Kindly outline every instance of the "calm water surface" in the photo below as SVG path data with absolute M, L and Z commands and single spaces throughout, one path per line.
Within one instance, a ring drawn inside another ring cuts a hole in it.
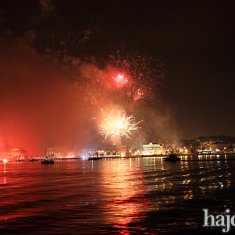
M 183 159 L 188 160 L 176 163 L 168 163 L 159 158 L 152 158 L 103 159 L 98 161 L 88 161 L 76 160 L 58 161 L 53 165 L 42 165 L 38 162 L 0 163 L 0 234 L 190 234 L 199 234 L 209 232 L 201 228 L 203 216 L 202 208 L 208 208 L 214 212 L 220 212 L 229 207 L 235 215 L 234 207 L 235 177 L 235 162 L 233 156 L 225 158 L 213 156 L 214 161 L 199 161 L 198 157 Z

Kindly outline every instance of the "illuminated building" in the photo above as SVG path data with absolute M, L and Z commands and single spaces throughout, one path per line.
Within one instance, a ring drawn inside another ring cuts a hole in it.
M 231 143 L 216 141 L 218 142 L 213 142 L 215 143 L 211 144 L 211 148 L 214 150 L 220 151 L 223 152 L 233 152 L 234 150 L 233 144 Z
M 82 156 L 82 158 L 86 158 L 90 156 L 93 156 L 98 155 L 100 157 L 120 157 L 127 156 L 129 152 L 126 146 L 122 146 L 112 145 L 110 146 L 105 146 L 93 149 L 84 149 L 81 154 Z
M 49 147 L 48 149 L 47 147 L 46 154 L 46 155 L 51 156 L 57 158 L 62 158 L 66 157 L 68 153 L 68 149 L 64 147 Z
M 127 152 L 127 147 L 125 146 L 119 146 L 114 145 L 110 146 L 106 146 L 102 148 L 97 151 L 99 155 L 107 157 L 122 157 L 128 155 L 127 153 L 128 151 Z
M 149 155 L 162 155 L 166 154 L 167 151 L 165 147 L 161 145 L 156 143 L 151 143 L 151 142 L 148 144 L 143 145 L 143 154 L 144 156 Z
M 7 150 L 4 150 L 0 151 L 0 160 L 2 161 L 3 159 L 14 160 L 23 160 L 28 156 L 27 151 L 23 150 L 25 149 L 19 148 L 11 148 Z

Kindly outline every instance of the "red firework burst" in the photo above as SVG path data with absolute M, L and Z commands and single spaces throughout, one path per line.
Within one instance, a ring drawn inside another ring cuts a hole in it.
M 125 74 L 121 73 L 116 74 L 114 77 L 113 75 L 113 80 L 116 86 L 116 87 L 120 88 L 126 86 L 128 82 L 128 78 Z

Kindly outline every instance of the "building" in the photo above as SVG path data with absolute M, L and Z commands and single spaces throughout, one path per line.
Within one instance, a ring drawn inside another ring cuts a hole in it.
M 9 149 L 0 151 L 0 161 L 4 160 L 2 159 L 15 160 L 24 160 L 26 159 L 28 155 L 27 151 L 21 148 L 9 148 Z
M 68 149 L 64 147 L 49 147 L 48 149 L 47 147 L 46 154 L 48 156 L 50 156 L 56 158 L 63 158 L 67 156 L 68 154 Z
M 153 143 L 150 142 L 149 144 L 144 144 L 143 147 L 143 154 L 144 156 L 157 155 L 165 155 L 167 152 L 166 148 L 162 145 L 161 144 Z
M 127 147 L 126 146 L 122 146 L 110 145 L 108 146 L 101 146 L 98 148 L 83 149 L 83 150 L 81 153 L 81 157 L 85 159 L 91 156 L 108 157 L 122 157 L 126 156 L 131 155 L 131 154 Z
M 222 152 L 233 152 L 234 150 L 234 148 L 233 143 L 229 143 L 217 141 L 218 142 L 213 142 L 215 143 L 211 144 L 211 148 L 214 150 L 216 150 Z

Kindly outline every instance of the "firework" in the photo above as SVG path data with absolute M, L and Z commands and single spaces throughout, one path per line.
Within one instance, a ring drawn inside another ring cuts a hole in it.
M 113 68 L 121 69 L 122 73 L 128 74 L 128 81 L 131 77 L 131 85 L 127 88 L 134 88 L 134 92 L 132 92 L 132 101 L 143 100 L 147 101 L 149 105 L 153 104 L 155 96 L 158 92 L 159 87 L 161 87 L 163 82 L 165 73 L 163 64 L 158 61 L 152 57 L 145 56 L 144 54 L 140 54 L 135 51 L 129 52 L 131 51 L 124 48 L 122 50 L 118 50 L 112 53 L 109 57 L 108 63 L 113 66 Z M 138 93 L 136 90 L 140 87 L 144 88 L 144 93 L 142 88 Z M 128 93 L 130 89 L 126 89 L 127 94 Z M 139 103 L 138 101 L 134 103 Z M 145 102 L 140 102 L 143 103 Z
M 103 112 L 104 115 L 103 120 L 100 126 L 100 129 L 101 133 L 105 138 L 110 137 L 125 137 L 130 138 L 132 132 L 140 130 L 139 129 L 139 123 L 142 121 L 136 122 L 134 116 L 126 116 L 125 112 L 111 110 L 110 112 L 105 113 Z
M 136 102 L 142 99 L 144 95 L 144 93 L 142 89 L 140 88 L 138 88 L 134 95 L 134 98 L 133 98 L 135 102 Z
M 121 73 L 118 73 L 117 75 L 113 77 L 113 79 L 117 87 L 119 88 L 124 86 L 127 85 L 128 81 L 128 80 L 127 76 Z

